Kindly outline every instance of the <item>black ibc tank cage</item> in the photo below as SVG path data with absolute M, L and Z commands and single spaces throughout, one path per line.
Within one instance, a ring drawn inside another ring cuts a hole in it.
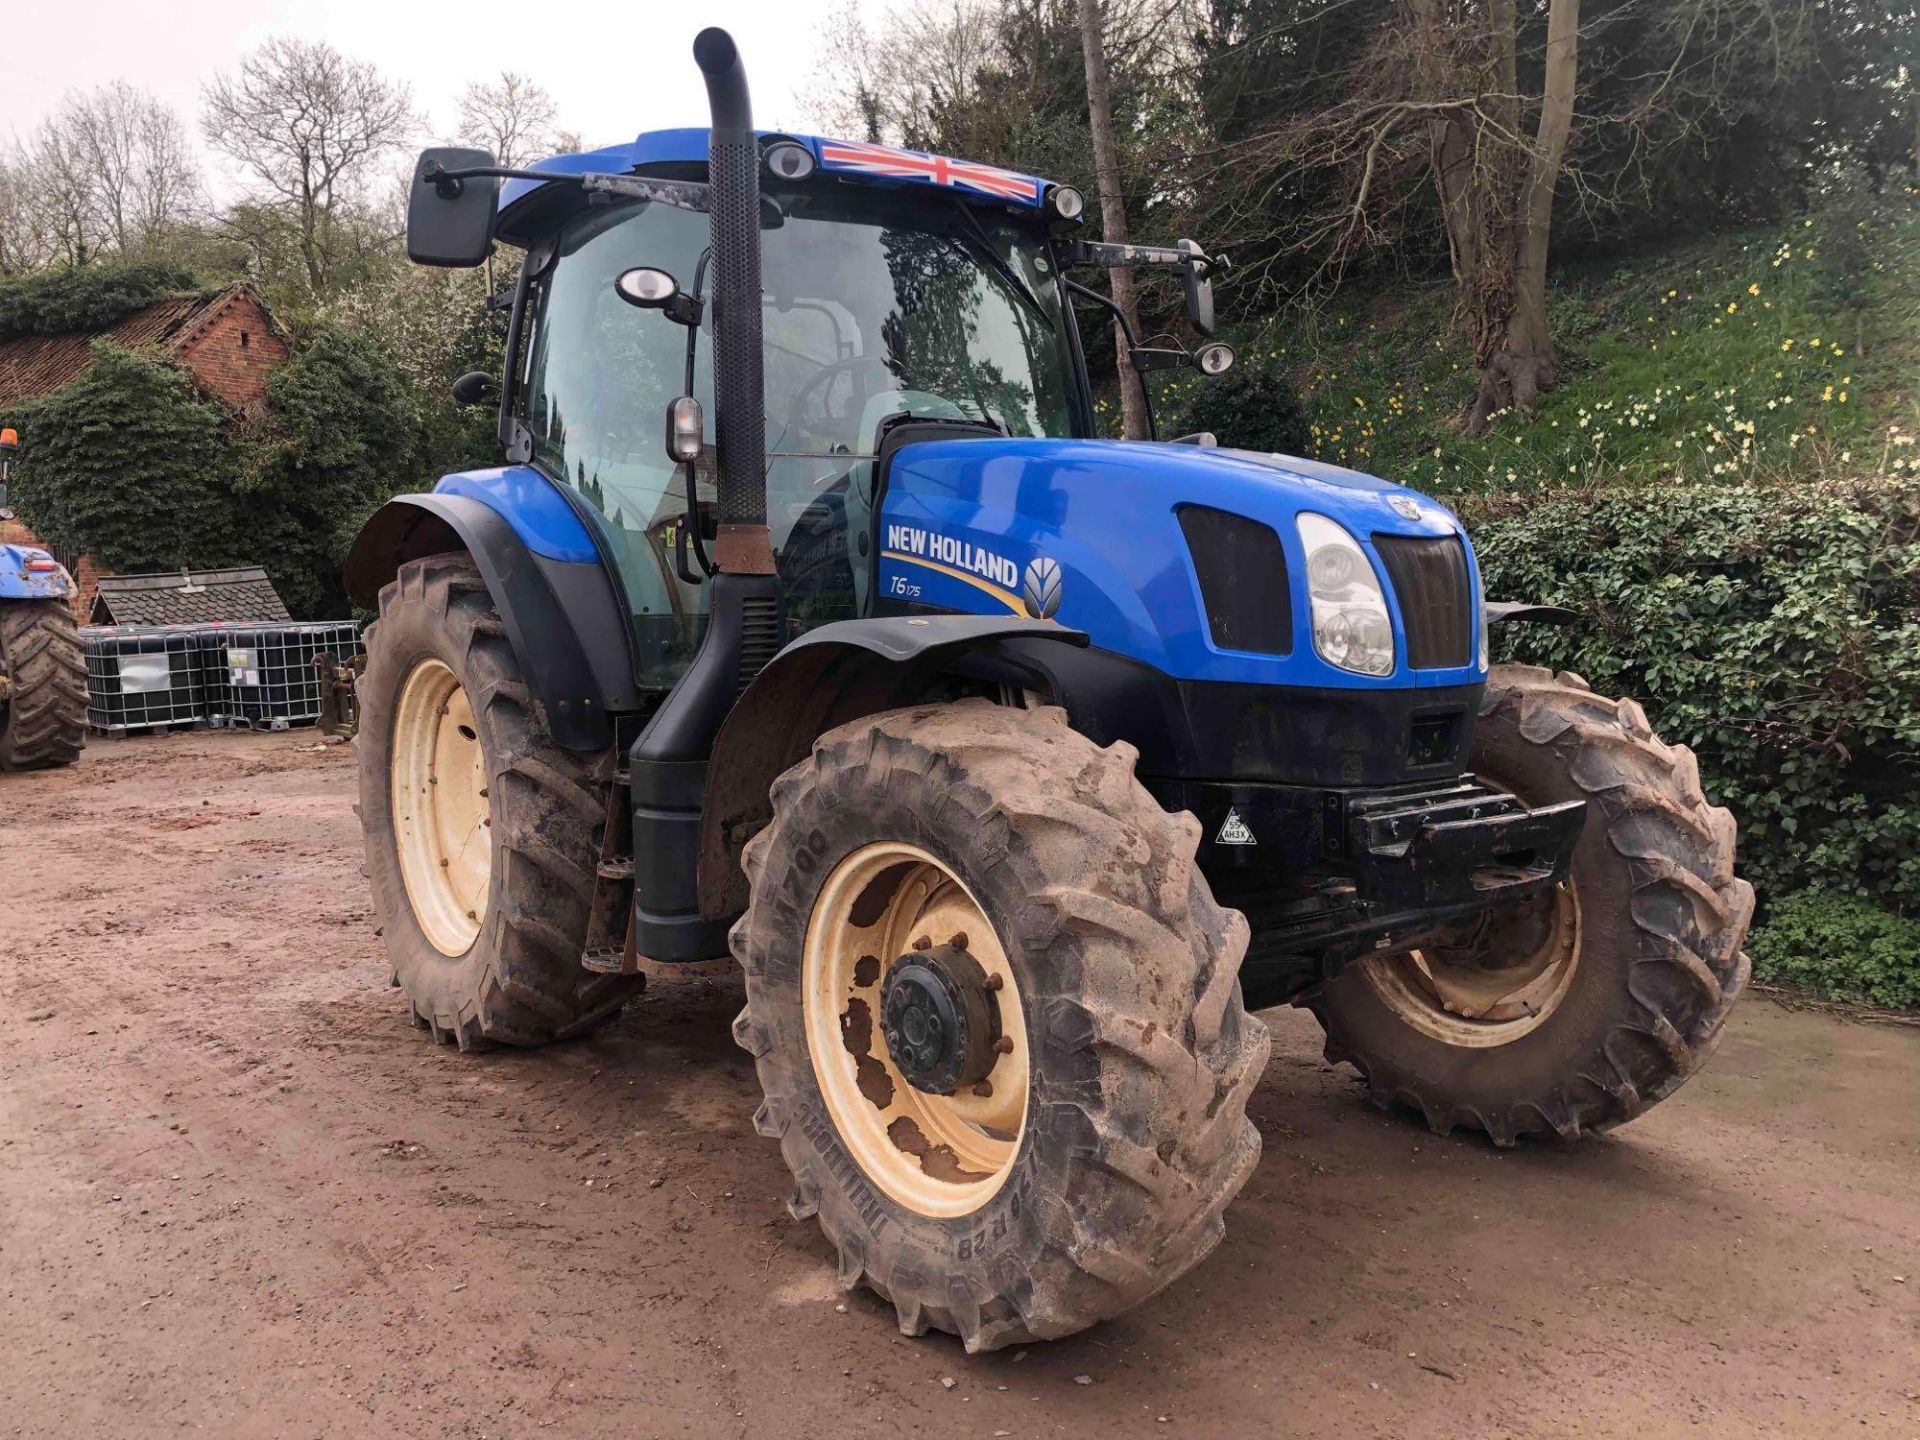
M 207 632 L 218 679 L 209 693 L 208 709 L 215 723 L 278 731 L 319 719 L 323 679 L 315 665 L 315 657 L 325 652 L 339 664 L 363 652 L 358 625 L 352 621 L 260 624 L 229 624 Z
M 85 626 L 79 632 L 86 664 L 88 689 L 88 725 L 97 732 L 112 733 L 191 726 L 206 717 L 208 676 L 199 626 Z

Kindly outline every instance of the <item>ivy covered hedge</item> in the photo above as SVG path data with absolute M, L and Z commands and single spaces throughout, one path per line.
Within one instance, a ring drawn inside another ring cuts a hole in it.
M 70 386 L 6 417 L 21 429 L 21 450 L 12 493 L 14 505 L 39 536 L 64 553 L 90 553 L 115 572 L 168 569 L 184 564 L 223 563 L 231 559 L 234 494 L 242 458 L 229 435 L 226 411 L 199 398 L 184 370 L 102 342 L 88 372 Z
M 78 382 L 1 418 L 23 431 L 12 499 L 26 523 L 58 549 L 95 554 L 108 568 L 121 572 L 261 563 L 296 616 L 317 617 L 348 613 L 339 571 L 359 523 L 386 498 L 438 470 L 428 406 L 417 384 L 396 368 L 375 341 L 324 328 L 269 379 L 266 414 L 250 424 L 196 391 L 187 373 L 166 361 L 98 341 L 93 366 Z
M 0 341 L 27 336 L 43 336 L 104 329 L 169 295 L 197 293 L 203 288 L 191 271 L 167 264 L 130 264 L 48 270 L 0 284 Z
M 1522 625 L 1500 632 L 1499 655 L 1579 672 L 1599 690 L 1641 698 L 1662 735 L 1695 748 L 1709 795 L 1733 809 L 1741 825 L 1742 867 L 1767 899 L 1812 886 L 1863 896 L 1892 911 L 1920 912 L 1920 483 L 1585 493 L 1513 508 L 1489 504 L 1465 507 L 1492 598 L 1562 603 L 1586 617 L 1574 627 Z

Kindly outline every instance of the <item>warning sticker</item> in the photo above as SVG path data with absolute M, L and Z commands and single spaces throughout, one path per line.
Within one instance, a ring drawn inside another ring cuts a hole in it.
M 1258 843 L 1251 829 L 1239 815 L 1236 808 L 1230 808 L 1223 824 L 1216 838 L 1216 843 L 1221 845 L 1250 846 Z

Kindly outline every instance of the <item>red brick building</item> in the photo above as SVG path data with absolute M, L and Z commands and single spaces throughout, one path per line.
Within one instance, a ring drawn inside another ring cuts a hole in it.
M 93 342 L 103 339 L 127 348 L 144 350 L 184 367 L 201 391 L 224 402 L 244 417 L 264 406 L 267 376 L 291 356 L 290 344 L 251 285 L 242 282 L 211 293 L 170 298 L 156 302 L 101 330 L 48 336 L 26 336 L 0 341 L 0 412 L 15 401 L 48 395 L 79 379 L 91 365 Z M 101 572 L 89 556 L 64 557 L 78 585 L 73 609 L 86 624 Z M 0 543 L 42 544 L 17 520 L 0 521 Z

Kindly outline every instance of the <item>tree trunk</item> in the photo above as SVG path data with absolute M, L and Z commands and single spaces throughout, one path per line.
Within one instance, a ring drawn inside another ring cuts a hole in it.
M 1103 46 L 1101 20 L 1097 0 L 1077 0 L 1086 76 L 1090 126 L 1104 240 L 1111 244 L 1128 244 L 1128 230 L 1112 119 L 1110 87 Z M 1115 323 L 1115 343 L 1124 439 L 1136 440 L 1148 439 L 1146 408 L 1121 327 Z M 1140 328 L 1132 267 L 1120 266 L 1110 269 L 1112 297 L 1137 335 Z
M 1482 382 L 1467 424 L 1473 433 L 1483 433 L 1492 415 L 1503 409 L 1527 409 L 1536 396 L 1557 384 L 1557 362 L 1547 317 L 1547 271 L 1554 193 L 1564 160 L 1572 123 L 1576 88 L 1579 0 L 1550 0 L 1541 110 L 1534 142 L 1523 162 L 1518 196 L 1500 198 L 1514 209 L 1498 261 L 1505 284 L 1492 288 L 1503 303 L 1486 304 L 1495 297 L 1483 290 L 1480 334 L 1475 338 Z M 1496 36 L 1502 74 L 1508 74 L 1513 38 L 1511 30 Z M 1495 5 L 1505 25 L 1512 27 L 1512 7 Z
M 301 253 L 312 293 L 317 296 L 321 292 L 324 276 L 317 236 L 318 208 L 312 185 L 304 172 L 300 182 L 299 219 Z

